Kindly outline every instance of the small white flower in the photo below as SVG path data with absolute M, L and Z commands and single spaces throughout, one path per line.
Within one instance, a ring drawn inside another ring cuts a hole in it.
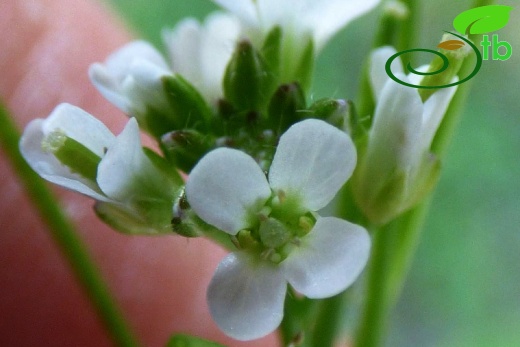
M 327 205 L 353 172 L 356 162 L 356 150 L 348 135 L 320 120 L 307 120 L 294 125 L 281 137 L 267 178 L 257 163 L 248 155 L 233 149 L 223 148 L 215 150 L 204 156 L 190 174 L 186 188 L 187 198 L 194 211 L 206 222 L 236 237 L 242 249 L 227 256 L 220 263 L 209 286 L 207 296 L 212 316 L 226 334 L 240 340 L 249 340 L 261 337 L 276 329 L 281 322 L 287 283 L 299 292 L 311 298 L 325 298 L 345 290 L 358 276 L 367 262 L 370 245 L 368 233 L 362 227 L 334 217 L 321 217 L 315 212 Z
M 171 75 L 171 70 L 162 56 L 152 45 L 144 41 L 135 41 L 127 44 L 109 56 L 104 64 L 98 63 L 92 64 L 89 69 L 89 75 L 93 84 L 105 98 L 127 114 L 136 117 L 142 116 L 149 106 L 159 110 L 167 108 L 167 100 L 164 94 L 161 77 Z
M 277 0 L 212 0 L 216 3 L 238 16 L 246 26 L 259 32 L 264 36 L 275 26 L 280 26 L 296 40 L 301 40 L 302 37 L 311 36 L 318 50 L 337 32 L 353 20 L 367 12 L 376 6 L 380 0 L 288 0 L 281 1 Z
M 430 146 L 457 87 L 439 89 L 423 103 L 417 89 L 402 85 L 390 79 L 385 70 L 386 61 L 396 52 L 394 48 L 386 46 L 375 50 L 371 57 L 370 77 L 376 103 L 372 126 L 369 133 L 367 149 L 358 169 L 356 177 L 360 183 L 355 185 L 358 200 L 368 216 L 378 223 L 383 223 L 409 208 L 433 186 L 438 166 L 434 158 L 430 157 Z M 404 75 L 400 60 L 395 58 L 391 68 L 396 77 L 403 81 L 414 84 L 420 84 L 421 75 Z M 428 65 L 416 69 L 422 72 L 427 71 Z M 456 76 L 451 82 L 457 81 Z
M 80 108 L 67 104 L 61 104 L 45 119 L 36 119 L 30 122 L 25 129 L 20 141 L 20 149 L 23 156 L 31 167 L 42 177 L 51 182 L 86 195 L 100 201 L 123 205 L 133 201 L 137 198 L 153 196 L 165 198 L 169 195 L 173 196 L 169 191 L 167 181 L 143 152 L 141 144 L 138 125 L 135 118 L 130 119 L 121 133 L 116 137 L 98 120 Z M 60 159 L 56 154 L 67 145 L 65 139 L 71 139 L 79 144 L 82 148 L 76 148 L 74 153 L 65 153 L 69 158 Z M 86 163 L 79 162 L 84 158 L 94 158 L 92 178 L 80 174 L 77 169 Z M 76 170 L 66 165 L 61 161 L 69 159 L 76 162 Z
M 239 23 L 234 17 L 220 13 L 216 13 L 209 16 L 202 26 L 196 19 L 186 19 L 178 24 L 173 30 L 164 32 L 164 40 L 172 61 L 169 65 L 161 54 L 150 44 L 144 41 L 135 41 L 126 45 L 108 57 L 104 64 L 96 63 L 90 67 L 89 74 L 92 82 L 99 91 L 111 102 L 126 113 L 133 116 L 138 117 L 145 113 L 148 107 L 152 107 L 157 110 L 162 110 L 168 108 L 168 102 L 164 94 L 161 77 L 174 75 L 176 73 L 184 77 L 197 88 L 207 101 L 212 102 L 222 96 L 222 89 L 221 84 L 226 65 L 232 55 L 239 31 Z
M 280 28 L 281 40 L 276 47 L 279 51 L 274 67 L 281 83 L 292 83 L 297 80 L 304 89 L 308 89 L 312 75 L 315 55 L 320 51 L 331 37 L 350 22 L 373 8 L 378 4 L 380 0 L 325 0 L 319 1 L 308 0 L 212 0 L 241 19 L 243 35 L 249 39 L 259 49 L 263 46 L 268 35 L 276 27 Z
M 173 71 L 180 74 L 193 84 L 210 103 L 222 97 L 222 81 L 226 67 L 233 53 L 240 34 L 240 23 L 235 17 L 225 13 L 216 12 L 211 14 L 205 19 L 203 24 L 192 18 L 185 19 L 178 23 L 173 30 L 164 30 L 163 39 L 167 47 Z

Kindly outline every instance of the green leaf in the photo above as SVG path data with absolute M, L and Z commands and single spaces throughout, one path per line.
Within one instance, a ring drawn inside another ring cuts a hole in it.
M 463 34 L 483 34 L 501 29 L 507 25 L 510 15 L 510 11 L 514 8 L 510 6 L 500 5 L 489 5 L 468 10 L 463 12 L 456 17 L 453 22 L 453 25 L 456 30 Z
M 180 334 L 172 337 L 167 344 L 166 347 L 225 347 L 225 346 L 217 343 L 196 337 L 187 335 Z

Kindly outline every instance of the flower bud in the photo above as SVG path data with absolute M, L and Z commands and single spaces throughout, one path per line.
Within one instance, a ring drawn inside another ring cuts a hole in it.
M 212 147 L 212 142 L 209 136 L 205 135 L 193 130 L 177 130 L 166 134 L 161 137 L 161 144 L 167 154 L 173 161 L 177 167 L 185 172 L 189 173 L 201 157 L 209 151 Z
M 272 128 L 277 130 L 281 133 L 283 132 L 293 124 L 297 122 L 303 118 L 303 115 L 298 112 L 305 110 L 306 106 L 305 96 L 298 83 L 293 83 L 291 84 L 286 84 L 279 87 L 273 95 L 268 106 L 268 118 Z
M 169 113 L 170 117 L 172 117 L 176 127 L 168 129 L 159 129 L 161 135 L 168 131 L 185 128 L 200 128 L 205 129 L 212 117 L 212 113 L 210 108 L 199 92 L 186 80 L 181 76 L 177 74 L 172 76 L 163 76 L 162 81 L 163 85 L 170 108 Z M 155 124 L 156 127 L 160 128 L 160 124 Z
M 468 45 L 453 35 L 448 33 L 443 35 L 441 42 L 438 46 L 440 48 L 439 51 L 444 57 L 444 59 L 436 55 L 432 61 L 426 73 L 428 73 L 421 81 L 420 85 L 429 87 L 444 86 L 453 82 L 453 78 L 457 75 L 462 66 L 464 60 L 472 51 Z M 423 101 L 427 100 L 437 89 L 431 88 L 423 88 L 418 91 Z
M 255 50 L 248 40 L 239 42 L 226 70 L 223 83 L 225 98 L 231 102 L 237 109 L 242 111 L 255 110 L 260 110 L 265 103 L 266 98 L 270 97 L 270 91 L 272 87 L 273 77 L 261 55 Z
M 336 127 L 345 131 L 350 132 L 351 125 L 350 124 L 351 112 L 352 104 L 345 100 L 341 99 L 324 98 L 317 101 L 313 104 L 309 108 L 312 113 L 312 117 L 315 118 L 321 119 Z

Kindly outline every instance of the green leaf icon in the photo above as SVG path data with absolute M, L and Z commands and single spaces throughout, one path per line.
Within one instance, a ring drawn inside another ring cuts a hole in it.
M 483 34 L 498 30 L 506 26 L 509 20 L 510 12 L 514 7 L 501 5 L 489 5 L 468 10 L 463 12 L 456 17 L 453 22 L 453 25 L 456 30 L 463 34 Z

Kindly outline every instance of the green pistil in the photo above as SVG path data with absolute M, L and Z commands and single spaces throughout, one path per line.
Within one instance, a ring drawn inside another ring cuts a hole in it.
M 42 145 L 42 149 L 47 152 L 51 152 L 61 163 L 69 168 L 72 173 L 76 173 L 87 179 L 95 182 L 97 175 L 97 168 L 101 158 L 99 157 L 79 142 L 71 138 L 66 136 L 64 132 L 57 130 L 47 136 Z

